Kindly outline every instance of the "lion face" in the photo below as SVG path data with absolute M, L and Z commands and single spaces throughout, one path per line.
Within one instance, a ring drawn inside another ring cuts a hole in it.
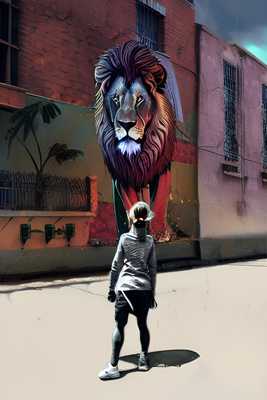
M 166 71 L 149 49 L 134 41 L 129 41 L 123 45 L 109 50 L 101 56 L 96 66 L 95 75 L 99 87 L 96 96 L 96 109 L 95 113 L 98 138 L 105 162 L 113 178 L 117 180 L 124 186 L 139 189 L 149 184 L 155 177 L 160 175 L 169 168 L 175 143 L 175 118 L 171 105 L 163 91 L 166 80 Z
M 105 97 L 106 107 L 110 120 L 114 127 L 114 130 L 117 141 L 117 148 L 124 154 L 130 155 L 135 154 L 141 151 L 141 145 L 144 140 L 145 133 L 151 121 L 153 112 L 152 99 L 140 78 L 135 79 L 127 88 L 125 80 L 123 77 L 119 76 L 114 80 Z

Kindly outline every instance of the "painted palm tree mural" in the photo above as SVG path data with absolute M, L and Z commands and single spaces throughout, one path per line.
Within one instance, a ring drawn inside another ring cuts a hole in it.
M 83 155 L 82 151 L 77 149 L 69 148 L 67 144 L 55 142 L 47 151 L 42 150 L 40 139 L 38 136 L 38 128 L 40 124 L 50 124 L 61 115 L 61 110 L 59 106 L 53 102 L 49 101 L 40 101 L 33 104 L 31 104 L 13 113 L 10 119 L 10 127 L 7 133 L 6 138 L 8 146 L 8 155 L 10 155 L 14 142 L 18 142 L 25 152 L 30 160 L 35 170 L 36 179 L 35 180 L 35 209 L 42 209 L 43 197 L 45 185 L 45 173 L 47 165 L 51 160 L 55 160 L 59 164 L 61 164 L 68 160 L 74 160 Z

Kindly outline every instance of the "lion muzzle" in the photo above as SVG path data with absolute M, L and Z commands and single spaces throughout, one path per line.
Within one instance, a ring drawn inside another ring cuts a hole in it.
M 125 115 L 126 116 L 121 115 L 124 113 L 120 113 L 117 117 L 115 125 L 115 130 L 117 138 L 119 141 L 123 139 L 128 138 L 133 140 L 136 141 L 141 139 L 140 131 L 138 130 L 136 125 L 137 125 L 136 115 L 135 115 L 131 112 L 129 116 Z

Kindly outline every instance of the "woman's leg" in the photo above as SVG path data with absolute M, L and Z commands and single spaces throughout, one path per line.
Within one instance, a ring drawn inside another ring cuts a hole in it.
M 111 362 L 110 362 L 112 366 L 116 366 L 118 364 L 120 353 L 124 340 L 124 329 L 127 323 L 128 319 L 128 313 L 123 310 L 122 311 L 117 313 L 116 318 L 116 326 L 112 336 L 112 351 Z
M 147 322 L 148 310 L 144 310 L 143 312 L 138 315 L 137 316 L 137 322 L 140 334 L 140 336 L 141 348 L 142 352 L 146 354 L 148 351 L 149 346 L 150 342 L 150 334 L 147 326 Z

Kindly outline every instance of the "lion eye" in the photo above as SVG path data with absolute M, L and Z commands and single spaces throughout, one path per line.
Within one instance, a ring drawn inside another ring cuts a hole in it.
M 117 95 L 115 95 L 112 99 L 117 106 L 119 103 L 119 96 Z
M 144 99 L 140 94 L 137 98 L 136 103 L 138 105 L 140 105 L 144 100 Z

